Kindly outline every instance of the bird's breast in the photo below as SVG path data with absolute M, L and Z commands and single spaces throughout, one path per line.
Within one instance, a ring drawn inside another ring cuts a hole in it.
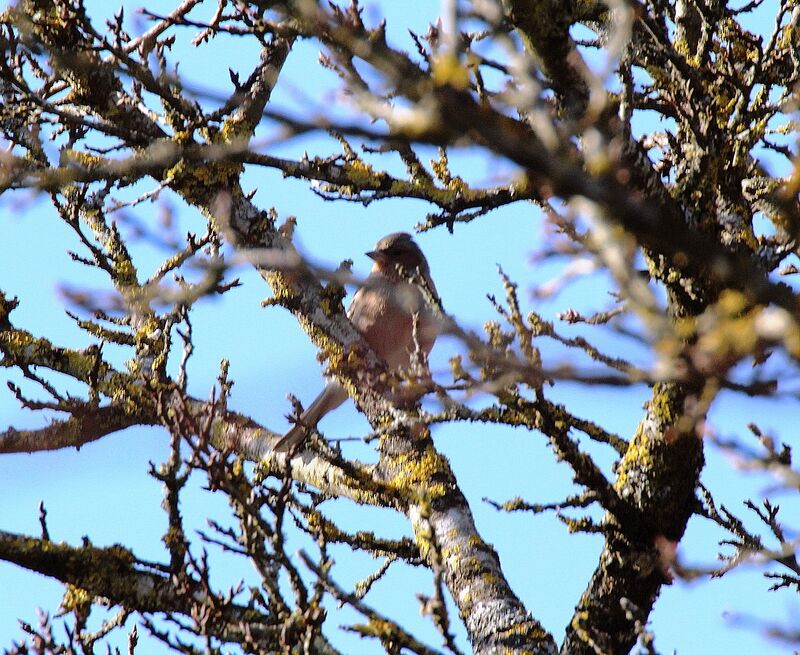
M 398 283 L 382 280 L 368 280 L 368 284 L 363 287 L 356 293 L 348 313 L 353 324 L 375 353 L 393 369 L 408 366 L 411 360 L 411 355 L 416 348 L 415 335 L 415 320 L 417 320 L 416 336 L 422 350 L 426 353 L 430 352 L 438 330 L 438 323 L 427 308 L 422 293 L 413 285 L 403 282 Z

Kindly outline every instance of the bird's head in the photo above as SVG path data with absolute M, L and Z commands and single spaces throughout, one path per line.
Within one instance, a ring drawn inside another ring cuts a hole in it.
M 398 266 L 408 275 L 413 274 L 417 269 L 424 275 L 429 275 L 429 269 L 427 261 L 421 250 L 410 234 L 403 232 L 398 232 L 386 236 L 379 240 L 372 251 L 365 253 L 375 262 L 372 270 L 381 272 L 388 275 L 396 275 Z

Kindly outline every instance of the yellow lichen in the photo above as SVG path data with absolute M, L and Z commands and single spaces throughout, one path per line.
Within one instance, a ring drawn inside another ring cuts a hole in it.
M 458 90 L 465 90 L 469 88 L 470 76 L 468 67 L 461 63 L 455 55 L 450 52 L 436 54 L 432 59 L 431 66 L 432 80 L 436 86 L 450 86 Z
M 67 583 L 65 593 L 61 602 L 61 607 L 66 611 L 84 610 L 87 604 L 91 605 L 92 599 L 92 595 L 86 590 Z
M 397 491 L 404 497 L 413 499 L 421 496 L 430 499 L 443 496 L 447 490 L 446 485 L 442 482 L 433 482 L 435 477 L 451 478 L 449 462 L 430 444 L 422 453 L 415 452 L 398 454 L 391 457 L 393 467 L 396 472 L 388 484 L 391 488 Z
M 614 483 L 614 489 L 621 492 L 626 486 L 628 479 L 628 473 L 631 469 L 635 469 L 639 470 L 643 469 L 648 470 L 652 468 L 653 464 L 652 454 L 650 450 L 650 445 L 647 440 L 644 431 L 643 425 L 640 424 L 618 468 L 617 477 Z

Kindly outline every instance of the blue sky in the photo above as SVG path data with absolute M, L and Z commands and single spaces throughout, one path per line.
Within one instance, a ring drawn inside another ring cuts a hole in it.
M 434 428 L 434 441 L 451 462 L 484 538 L 495 546 L 514 590 L 559 641 L 596 563 L 602 541 L 597 536 L 571 535 L 553 516 L 500 515 L 480 499 L 504 500 L 519 495 L 532 502 L 551 502 L 571 492 L 569 467 L 556 463 L 541 434 L 503 428 L 456 424 Z M 77 544 L 85 534 L 97 545 L 127 544 L 144 559 L 164 560 L 161 536 L 166 528 L 159 485 L 147 476 L 148 463 L 165 459 L 169 440 L 161 429 L 126 430 L 76 451 L 0 457 L 0 529 L 38 534 L 38 501 L 45 502 L 51 538 Z M 276 431 L 285 428 L 291 392 L 308 404 L 324 384 L 314 348 L 288 312 L 259 306 L 270 291 L 255 273 L 243 267 L 235 272 L 244 284 L 221 299 L 200 301 L 193 314 L 196 353 L 189 367 L 189 392 L 206 397 L 215 381 L 221 358 L 229 359 L 234 387 L 230 405 Z M 496 318 L 485 294 L 503 295 L 497 264 L 521 286 L 524 307 L 552 320 L 568 306 L 587 313 L 610 306 L 607 281 L 602 276 L 582 280 L 554 299 L 534 300 L 524 291 L 551 278 L 566 261 L 533 266 L 529 255 L 545 237 L 540 211 L 531 204 L 517 204 L 457 228 L 453 237 L 443 229 L 418 236 L 445 306 L 463 325 L 480 330 L 484 321 Z M 4 257 L 0 259 L 0 289 L 22 301 L 12 316 L 15 325 L 69 347 L 84 347 L 90 341 L 63 312 L 63 287 L 103 288 L 103 278 L 71 261 L 66 251 L 79 246 L 43 199 L 26 205 L 17 197 L 0 199 Z M 788 593 L 769 594 L 758 569 L 750 566 L 716 580 L 666 586 L 650 619 L 658 650 L 667 653 L 778 653 L 786 650 L 749 630 L 735 627 L 731 617 L 740 612 L 769 621 L 790 621 L 800 610 Z M 258 188 L 254 203 L 298 219 L 297 242 L 311 259 L 332 266 L 352 257 L 356 274 L 365 274 L 370 263 L 363 254 L 379 237 L 396 230 L 411 230 L 431 208 L 418 201 L 387 201 L 369 206 L 322 201 L 306 185 L 265 169 L 249 169 L 243 187 Z M 560 384 L 550 394 L 576 412 L 627 438 L 633 434 L 649 391 L 644 387 L 619 390 Z M 36 623 L 35 607 L 56 608 L 61 595 L 60 585 L 0 562 L 0 647 L 22 637 L 17 618 Z M 258 53 L 229 38 L 197 50 L 179 42 L 175 51 L 183 75 L 197 87 L 230 90 L 227 69 L 231 66 L 245 78 Z M 335 101 L 334 77 L 316 66 L 317 45 L 301 41 L 290 56 L 273 101 L 282 108 L 327 106 Z M 720 434 L 745 436 L 749 420 L 781 435 L 781 426 L 792 426 L 798 404 L 788 401 L 746 400 L 723 393 L 708 420 Z M 390 616 L 416 627 L 436 647 L 440 641 L 419 616 L 415 592 L 430 593 L 430 580 L 423 572 L 397 568 L 377 584 L 366 600 Z M 761 497 L 771 482 L 765 477 L 739 475 L 725 456 L 709 445 L 703 480 L 718 500 L 742 515 L 742 500 Z M 436 15 L 436 2 L 387 2 L 367 4 L 367 21 L 386 14 L 391 42 L 413 51 L 406 27 L 421 33 Z M 406 521 L 388 512 L 361 508 L 342 502 L 332 512 L 345 529 L 373 529 L 387 536 L 410 534 Z M 680 553 L 689 564 L 713 564 L 720 534 L 698 518 L 691 519 Z M 202 529 L 208 516 L 227 516 L 224 498 L 202 491 L 199 478 L 182 502 L 188 525 Z M 471 181 L 491 183 L 511 168 L 469 150 L 450 153 L 455 170 Z M 179 235 L 189 229 L 202 232 L 205 220 L 164 193 L 158 204 L 143 204 L 128 214 L 148 225 L 166 202 L 175 209 Z M 371 573 L 380 563 L 334 550 L 334 578 L 344 587 Z M 365 433 L 369 426 L 348 402 L 320 425 L 328 436 Z M 43 417 L 21 410 L 11 393 L 0 388 L 0 428 L 43 425 Z M 270 145 L 269 154 L 298 157 L 304 150 L 324 156 L 337 151 L 333 141 L 317 137 Z M 237 577 L 252 577 L 246 565 L 215 554 L 219 580 L 232 585 Z M 141 241 L 133 249 L 143 279 L 166 253 Z M 460 350 L 458 343 L 442 338 L 432 354 L 433 371 L 447 372 L 447 359 Z M 380 653 L 374 644 L 330 631 L 335 644 L 352 653 Z M 348 452 L 365 460 L 374 456 L 367 445 L 350 443 Z M 608 473 L 613 457 L 597 448 L 588 446 Z M 2 376 L 37 394 L 16 372 L 3 370 Z M 141 654 L 163 652 L 159 645 L 144 639 Z M 126 2 L 126 15 L 133 26 L 138 2 Z M 127 355 L 110 347 L 105 354 L 119 364 Z M 119 3 L 89 2 L 90 10 L 115 8 Z M 568 354 L 550 349 L 550 363 L 563 361 Z M 150 10 L 168 12 L 171 4 L 148 3 Z M 798 507 L 796 499 L 780 498 L 787 511 Z M 354 618 L 348 613 L 331 621 L 331 627 Z M 436 155 L 435 150 L 422 149 L 423 161 Z M 259 136 L 268 140 L 272 130 L 267 126 Z M 463 630 L 458 629 L 459 643 L 466 648 Z M 565 335 L 580 330 L 562 325 Z M 60 379 L 66 390 L 80 390 Z

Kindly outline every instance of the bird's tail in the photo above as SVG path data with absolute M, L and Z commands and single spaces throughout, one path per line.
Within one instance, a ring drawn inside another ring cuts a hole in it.
M 326 385 L 324 389 L 308 408 L 303 411 L 298 422 L 291 428 L 275 443 L 274 450 L 278 452 L 282 452 L 294 449 L 296 445 L 302 442 L 310 430 L 314 428 L 322 417 L 342 404 L 349 397 L 343 387 L 336 380 L 331 380 Z

